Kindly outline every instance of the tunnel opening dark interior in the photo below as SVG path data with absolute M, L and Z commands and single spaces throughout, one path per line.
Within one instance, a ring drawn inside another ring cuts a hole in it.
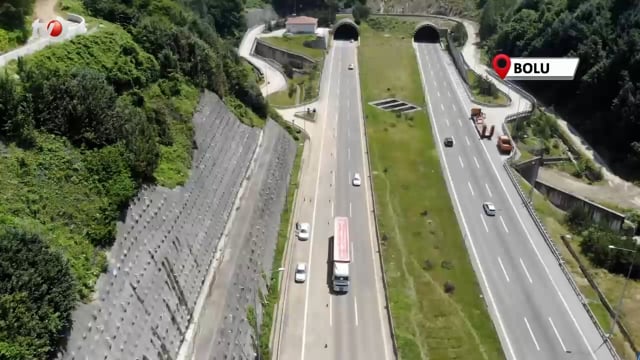
M 352 40 L 357 41 L 359 38 L 359 33 L 357 28 L 351 24 L 347 23 L 339 25 L 335 28 L 333 39 L 336 40 Z
M 438 30 L 433 26 L 429 25 L 425 25 L 418 28 L 414 34 L 414 42 L 427 43 L 440 43 L 440 36 Z

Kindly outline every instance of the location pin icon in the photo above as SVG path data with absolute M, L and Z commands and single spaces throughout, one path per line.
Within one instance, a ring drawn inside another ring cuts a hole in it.
M 505 78 L 509 71 L 511 63 L 510 57 L 505 54 L 497 54 L 493 59 L 492 63 L 494 71 L 499 75 L 501 79 Z

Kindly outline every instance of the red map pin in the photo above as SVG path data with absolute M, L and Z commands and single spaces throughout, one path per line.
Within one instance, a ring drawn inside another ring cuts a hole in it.
M 62 24 L 57 20 L 52 20 L 47 23 L 47 24 L 46 28 L 50 36 L 55 37 L 59 36 L 62 32 Z
M 493 59 L 492 63 L 494 71 L 503 79 L 505 78 L 509 71 L 511 63 L 510 57 L 508 55 L 504 54 L 497 54 Z

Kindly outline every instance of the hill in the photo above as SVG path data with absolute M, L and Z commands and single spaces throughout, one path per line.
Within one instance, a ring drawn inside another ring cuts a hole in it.
M 116 220 L 142 184 L 155 183 L 170 187 L 183 184 L 189 175 L 192 141 L 191 118 L 201 89 L 210 89 L 231 104 L 241 119 L 252 125 L 261 125 L 267 113 L 267 107 L 250 70 L 238 57 L 234 49 L 237 39 L 244 30 L 242 3 L 238 0 L 159 0 L 149 1 L 105 0 L 69 0 L 60 5 L 83 15 L 92 29 L 89 34 L 50 47 L 7 66 L 0 76 L 0 209 L 0 319 L 0 359 L 51 358 L 71 325 L 70 314 L 79 300 L 89 300 L 97 278 L 105 268 L 105 254 L 114 240 Z M 3 16 L 4 6 L 0 12 L 0 28 L 11 26 Z

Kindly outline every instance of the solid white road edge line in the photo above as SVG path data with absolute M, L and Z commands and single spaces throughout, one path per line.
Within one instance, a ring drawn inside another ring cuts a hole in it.
M 504 220 L 502 216 L 499 216 L 501 222 L 505 231 L 505 232 L 509 233 L 509 231 Z
M 524 317 L 524 321 L 534 343 L 538 351 L 540 351 L 540 348 L 532 330 L 528 322 L 526 317 Z
M 548 268 L 544 262 L 540 253 L 525 226 L 524 223 L 511 199 L 501 178 L 491 159 L 484 143 L 481 143 L 485 155 L 489 163 L 501 186 L 504 193 L 513 209 L 516 216 L 525 233 L 530 244 L 533 248 L 539 261 L 542 265 L 556 292 L 560 298 L 562 303 L 578 331 L 592 358 L 592 359 L 597 360 L 596 356 L 592 350 L 590 345 L 567 303 L 560 291 L 556 283 L 553 279 Z M 463 104 L 465 103 L 459 90 L 456 98 Z M 454 82 L 451 73 L 447 72 L 452 82 Z M 592 324 L 596 326 L 598 325 Z
M 523 269 L 530 283 L 533 283 L 531 276 L 530 276 L 528 271 L 522 259 L 523 258 L 520 258 L 520 262 Z
M 382 278 L 379 273 L 380 269 L 376 266 L 375 255 L 376 244 L 375 243 L 374 236 L 371 232 L 369 238 L 371 249 L 372 263 L 373 263 L 376 288 L 376 298 L 378 305 L 378 312 L 381 329 L 386 329 L 385 323 L 383 318 L 384 312 L 390 311 L 387 306 L 383 306 L 384 303 L 379 296 L 382 292 L 380 288 L 380 282 Z M 359 72 L 359 66 L 356 74 L 356 83 L 358 107 L 359 128 L 360 132 L 362 157 L 364 166 L 363 178 L 371 176 L 367 161 L 365 163 L 366 155 L 364 120 L 360 85 Z M 375 231 L 375 227 L 373 223 L 373 207 L 371 203 L 372 192 L 368 190 L 369 182 L 364 180 L 365 192 L 371 196 L 365 196 L 367 204 L 367 209 L 369 228 Z M 392 354 L 389 350 L 388 338 L 392 336 L 390 328 L 387 336 L 382 335 L 383 345 L 385 352 L 385 356 Z M 358 54 L 356 49 L 354 57 L 356 65 L 358 62 Z
M 320 143 L 320 149 L 315 192 L 314 199 L 314 207 L 312 215 L 312 221 L 316 219 L 316 215 L 318 200 L 318 196 L 321 168 L 322 166 L 323 148 L 325 140 L 326 120 L 326 112 L 328 99 L 324 99 L 324 113 L 325 120 L 323 123 L 322 133 Z M 305 356 L 306 334 L 306 330 L 308 319 L 309 285 L 310 281 L 306 282 L 304 311 L 301 355 L 300 359 L 304 360 Z M 331 61 L 329 65 L 329 75 L 327 87 L 330 88 L 331 77 L 331 73 L 333 66 L 333 62 L 335 58 L 335 53 L 333 49 L 331 51 Z M 309 245 L 308 258 L 308 269 L 311 270 L 312 251 L 313 247 L 311 242 Z M 315 232 L 315 226 L 312 226 L 309 239 L 312 240 Z
M 550 316 L 548 319 L 559 342 L 562 348 L 565 353 L 567 352 L 567 349 L 564 344 L 553 322 Z
M 438 145 L 437 147 L 449 181 L 459 215 L 466 233 L 477 266 L 486 289 L 489 302 L 493 308 L 498 323 L 498 327 L 502 334 L 512 359 L 517 359 L 506 331 L 499 311 L 497 307 L 485 274 L 478 256 L 472 237 L 461 209 L 462 209 L 457 195 L 455 191 L 455 187 L 444 156 L 444 152 L 441 145 Z M 418 62 L 420 75 L 422 79 L 422 84 L 425 98 L 427 98 L 428 91 L 424 74 L 423 73 L 421 57 L 419 54 L 419 48 L 414 42 L 414 47 Z M 430 115 L 430 119 L 437 139 L 437 143 L 440 144 L 440 137 L 432 115 L 434 114 L 430 102 L 426 99 Z
M 510 280 L 505 268 L 502 262 L 500 257 L 498 257 L 498 261 L 501 268 L 508 283 Z

